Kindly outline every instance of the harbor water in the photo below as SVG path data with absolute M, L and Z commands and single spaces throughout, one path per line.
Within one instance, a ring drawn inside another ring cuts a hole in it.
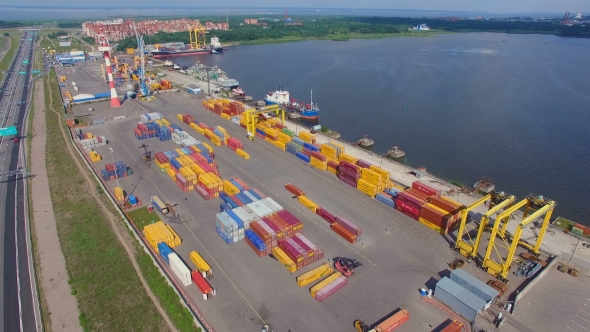
M 344 140 L 355 141 L 367 134 L 375 141 L 374 152 L 382 154 L 396 144 L 406 152 L 406 163 L 414 167 L 424 166 L 434 175 L 469 186 L 484 176 L 495 184 L 497 189 L 512 193 L 522 198 L 531 193 L 541 194 L 558 201 L 558 207 L 554 213 L 590 226 L 588 198 L 590 191 L 590 84 L 589 39 L 562 38 L 548 35 L 525 35 L 490 33 L 440 35 L 420 38 L 392 38 L 375 40 L 327 41 L 309 41 L 295 43 L 232 47 L 220 55 L 173 58 L 173 62 L 185 67 L 197 61 L 222 68 L 229 76 L 238 80 L 243 90 L 255 100 L 262 100 L 266 93 L 278 87 L 279 82 L 296 98 L 308 103 L 313 88 L 313 102 L 321 106 L 320 123 L 342 134 Z

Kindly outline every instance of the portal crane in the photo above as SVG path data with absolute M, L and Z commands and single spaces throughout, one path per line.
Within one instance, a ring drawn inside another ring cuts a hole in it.
M 196 22 L 194 26 L 193 26 L 189 29 L 189 33 L 190 45 L 191 49 L 197 49 L 204 48 L 206 45 L 206 39 L 205 35 L 209 32 L 201 25 L 200 21 L 196 20 Z M 199 38 L 201 35 L 202 37 L 202 43 L 201 45 Z
M 144 47 L 145 45 L 142 37 L 137 31 L 135 24 L 133 26 L 134 31 L 137 41 L 138 46 L 138 50 L 140 57 L 140 64 L 138 67 L 139 73 L 137 75 L 139 79 L 141 92 L 144 98 L 148 98 L 150 96 L 150 92 L 147 86 L 145 74 L 145 52 Z
M 264 113 L 268 112 L 272 112 L 276 113 L 277 117 L 280 117 L 281 124 L 285 124 L 285 111 L 277 105 L 266 106 L 265 109 L 259 110 L 253 108 L 245 111 L 246 119 L 246 125 L 248 137 L 253 142 L 256 130 L 256 125 L 255 120 L 258 115 Z
M 535 254 L 538 254 L 553 211 L 556 205 L 554 201 L 539 195 L 531 194 L 521 201 L 515 204 L 498 215 L 491 230 L 490 240 L 483 260 L 482 267 L 502 281 L 508 283 L 507 276 L 517 248 L 519 244 L 524 246 Z M 539 235 L 534 246 L 520 240 L 523 228 L 533 221 L 543 216 L 544 217 Z M 515 212 L 522 207 L 526 207 L 521 221 L 517 227 L 509 245 L 506 240 L 506 230 L 509 217 Z M 508 252 L 504 260 L 496 247 L 496 235 L 500 235 L 501 239 L 506 245 Z M 496 252 L 497 260 L 491 258 L 493 249 Z M 500 230 L 500 222 L 503 223 Z
M 494 191 L 466 209 L 462 217 L 457 237 L 456 248 L 464 257 L 473 259 L 477 258 L 480 245 L 483 234 L 490 221 L 490 217 L 511 204 L 515 201 L 515 196 L 502 192 L 498 192 Z M 483 202 L 487 201 L 487 199 L 490 199 L 490 203 L 488 207 L 488 211 L 481 218 L 477 233 L 474 239 L 470 236 L 468 230 L 466 233 L 469 241 L 464 240 L 463 232 L 465 229 L 468 212 Z

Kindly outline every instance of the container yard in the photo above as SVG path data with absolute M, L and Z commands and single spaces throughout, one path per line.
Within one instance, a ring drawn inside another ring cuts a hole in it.
M 373 160 L 360 159 L 340 142 L 325 141 L 308 132 L 297 130 L 270 117 L 256 124 L 254 141 L 247 139 L 244 107 L 230 102 L 195 101 L 185 93 L 169 92 L 148 102 L 128 101 L 126 107 L 135 109 L 125 117 L 88 128 L 77 128 L 74 133 L 97 173 L 120 201 L 133 197 L 133 206 L 150 204 L 154 209 L 154 221 L 142 230 L 150 245 L 162 258 L 209 323 L 217 330 L 259 330 L 264 322 L 276 330 L 317 330 L 317 326 L 329 326 L 336 331 L 353 331 L 356 318 L 376 323 L 402 307 L 403 319 L 394 316 L 400 331 L 428 331 L 449 319 L 448 313 L 421 300 L 418 290 L 426 287 L 435 291 L 434 300 L 457 303 L 456 297 L 464 296 L 468 305 L 451 308 L 466 321 L 483 316 L 494 294 L 485 283 L 493 277 L 471 264 L 450 273 L 448 263 L 462 256 L 452 250 L 456 239 L 449 235 L 458 228 L 467 206 L 446 197 L 438 185 L 415 178 L 405 185 L 391 180 L 398 175 L 376 166 Z M 510 283 L 504 299 L 539 269 L 531 260 L 519 257 L 518 273 L 510 276 Z M 334 258 L 347 257 L 359 261 L 354 273 L 343 273 L 335 267 Z M 435 292 L 440 288 L 440 300 Z

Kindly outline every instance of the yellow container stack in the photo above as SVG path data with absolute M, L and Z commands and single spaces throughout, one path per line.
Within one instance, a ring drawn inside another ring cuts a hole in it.
M 383 169 L 374 165 L 371 165 L 369 169 L 380 174 L 381 176 L 381 185 L 382 189 L 385 188 L 390 188 L 393 184 L 390 179 L 390 172 Z
M 314 212 L 314 214 L 319 206 L 314 202 L 310 200 L 310 199 L 303 195 L 299 195 L 301 196 L 298 196 L 298 201 L 307 208 Z
M 123 190 L 119 187 L 115 187 L 115 195 L 118 201 L 123 202 L 125 198 Z
M 89 156 L 92 162 L 97 162 L 101 160 L 102 160 L 102 158 L 98 153 L 94 151 L 90 151 L 89 154 Z
M 164 118 L 160 119 L 164 124 L 165 125 L 167 126 L 170 125 L 170 122 Z
M 188 166 L 184 166 L 179 169 L 180 173 L 184 176 L 186 180 L 190 182 L 191 184 L 196 185 L 198 182 L 197 174 L 191 169 L 190 165 L 186 165 Z
M 310 291 L 310 295 L 314 298 L 315 298 L 317 291 L 321 289 L 330 283 L 338 278 L 342 275 L 341 273 L 336 271 L 320 282 L 312 287 L 311 287 Z
M 311 156 L 310 159 L 310 164 L 315 167 L 322 170 L 327 170 L 327 160 L 325 161 L 319 160 L 321 159 L 316 159 L 315 157 Z
M 338 153 L 337 149 L 332 146 L 329 145 L 325 143 L 321 145 L 320 150 L 321 153 L 329 158 L 333 159 L 334 160 L 338 160 Z
M 177 114 L 176 116 L 178 120 L 183 121 L 183 114 Z
M 324 264 L 312 270 L 297 277 L 296 280 L 299 287 L 302 287 L 313 282 L 330 274 L 333 272 L 333 268 L 328 264 Z
M 297 266 L 289 256 L 281 249 L 277 246 L 272 249 L 273 256 L 280 262 L 292 273 L 296 271 L 297 270 Z
M 180 148 L 176 148 L 175 150 L 180 156 L 184 156 L 185 154 Z
M 292 137 L 284 133 L 280 132 L 278 132 L 277 141 L 278 141 L 282 143 L 286 144 L 292 141 Z
M 154 159 L 154 160 L 156 164 L 160 169 L 165 170 L 169 168 L 170 168 L 170 164 L 169 162 L 165 163 L 161 163 L 156 159 Z
M 316 139 L 316 138 L 315 134 L 312 134 L 302 131 L 298 134 L 299 138 L 308 143 L 312 143 L 311 144 L 315 143 Z
M 381 191 L 382 190 L 379 190 L 377 186 L 369 182 L 362 178 L 358 180 L 357 185 L 357 189 L 366 194 L 374 198 L 377 193 Z
M 175 181 L 176 179 L 176 171 L 172 168 L 171 167 L 166 169 L 167 174 L 169 175 L 171 179 Z
M 191 170 L 197 175 L 197 178 L 201 175 L 206 173 L 198 164 L 194 163 L 190 165 Z
M 239 188 L 238 188 L 228 180 L 224 180 L 223 183 L 224 191 L 227 195 L 232 196 L 236 194 L 240 193 L 240 192 Z
M 158 222 L 144 226 L 144 234 L 146 238 L 152 247 L 158 252 L 157 244 L 161 242 L 165 242 L 170 248 L 174 248 L 182 243 L 181 239 L 178 235 L 170 226 L 166 224 L 159 220 Z
M 209 153 L 211 154 L 215 151 L 214 150 L 210 145 L 205 142 L 204 142 L 201 144 L 207 148 Z
M 219 116 L 222 118 L 227 120 L 231 120 L 231 119 L 230 115 L 226 114 L 227 113 L 223 113 Z
M 250 158 L 249 154 L 243 150 L 238 148 L 237 150 L 236 148 L 236 153 L 243 158 L 247 160 L 251 159 Z

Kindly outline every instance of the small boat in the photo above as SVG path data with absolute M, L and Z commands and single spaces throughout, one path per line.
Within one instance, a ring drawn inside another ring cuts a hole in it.
M 179 70 L 182 68 L 176 64 L 174 64 L 173 67 L 174 70 Z
M 386 155 L 392 158 L 400 158 L 405 156 L 405 152 L 399 149 L 399 147 L 395 146 L 390 150 L 389 149 Z
M 222 53 L 214 49 L 212 49 L 211 52 L 211 54 L 220 54 Z
M 354 142 L 353 145 L 359 145 L 365 147 L 369 147 L 373 145 L 374 145 L 374 140 L 368 138 L 368 135 L 365 135 L 362 139 L 358 140 L 355 144 Z
M 241 96 L 245 95 L 245 93 L 239 86 L 234 88 L 233 87 L 232 92 L 233 92 Z
M 163 65 L 166 67 L 172 67 L 173 65 L 173 64 L 170 60 L 166 60 Z
M 180 73 L 187 74 L 187 72 L 185 70 L 181 69 L 178 71 Z

